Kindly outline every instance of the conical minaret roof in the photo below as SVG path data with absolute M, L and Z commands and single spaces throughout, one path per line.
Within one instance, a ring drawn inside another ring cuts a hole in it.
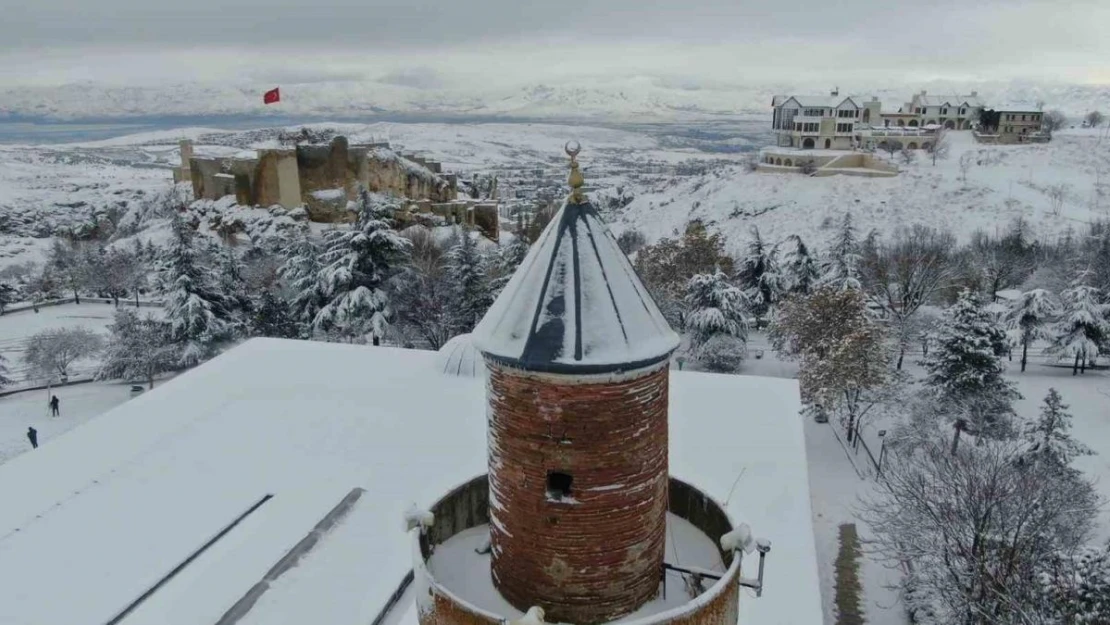
M 578 149 L 570 150 L 572 193 L 533 246 L 511 280 L 472 334 L 472 342 L 486 357 L 528 370 L 559 373 L 599 373 L 633 369 L 666 360 L 679 344 L 679 337 L 670 327 L 601 217 L 580 191 L 582 180 L 574 158 Z

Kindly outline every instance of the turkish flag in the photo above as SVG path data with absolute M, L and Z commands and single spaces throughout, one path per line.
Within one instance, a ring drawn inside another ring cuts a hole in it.
M 279 88 L 275 88 L 264 93 L 263 102 L 267 105 L 280 102 L 280 93 Z

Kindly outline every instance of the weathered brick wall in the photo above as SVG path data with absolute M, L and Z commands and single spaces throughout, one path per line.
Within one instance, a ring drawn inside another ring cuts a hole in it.
M 493 580 L 505 598 L 522 611 L 537 604 L 547 610 L 547 620 L 586 624 L 612 620 L 635 610 L 658 593 L 664 551 L 668 477 L 667 448 L 668 369 L 663 365 L 635 377 L 607 381 L 601 377 L 576 381 L 567 377 L 531 374 L 491 364 L 489 383 L 490 502 Z M 561 471 L 573 476 L 570 500 L 553 502 L 547 495 L 548 472 Z

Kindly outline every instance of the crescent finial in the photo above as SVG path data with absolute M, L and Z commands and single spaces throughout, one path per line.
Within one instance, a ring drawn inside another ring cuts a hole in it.
M 572 158 L 576 157 L 581 151 L 581 146 L 579 142 L 574 140 L 568 141 L 565 145 L 565 152 Z

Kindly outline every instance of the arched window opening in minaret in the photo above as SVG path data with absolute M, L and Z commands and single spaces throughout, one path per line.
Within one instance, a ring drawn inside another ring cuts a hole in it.
M 560 500 L 571 497 L 571 489 L 573 481 L 573 477 L 567 473 L 556 471 L 549 471 L 547 477 L 547 496 L 549 499 Z

